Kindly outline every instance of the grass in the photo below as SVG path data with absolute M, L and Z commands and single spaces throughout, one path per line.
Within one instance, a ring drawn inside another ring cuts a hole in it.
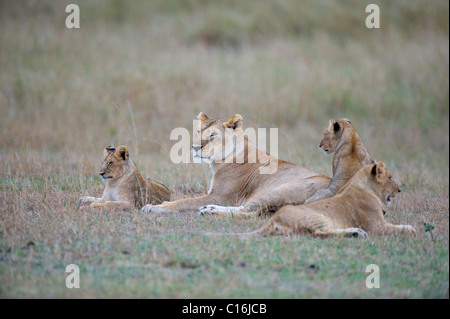
M 10 228 L 2 230 L 2 237 L 10 240 L 2 242 L 2 295 L 10 297 L 87 297 L 216 298 L 248 298 L 355 297 L 362 298 L 383 297 L 445 297 L 448 293 L 448 224 L 448 200 L 422 199 L 423 204 L 430 212 L 431 222 L 436 225 L 439 238 L 434 242 L 426 236 L 420 220 L 424 215 L 415 214 L 415 203 L 403 198 L 392 210 L 391 222 L 411 223 L 420 230 L 417 238 L 387 238 L 376 237 L 369 240 L 316 239 L 308 237 L 282 238 L 265 238 L 241 241 L 231 238 L 215 239 L 201 236 L 204 231 L 247 231 L 261 225 L 265 220 L 235 220 L 210 217 L 200 218 L 194 214 L 149 215 L 136 212 L 110 213 L 74 212 L 73 208 L 76 204 L 75 194 L 68 198 L 58 193 L 58 199 L 46 200 L 42 198 L 23 202 L 29 209 L 21 209 L 5 217 L 3 221 Z M 73 262 L 81 267 L 81 290 L 65 289 L 65 267 Z M 365 267 L 372 262 L 380 266 L 381 289 L 365 289 Z M 53 212 L 48 207 L 60 207 L 59 212 Z M 70 203 L 65 209 L 57 202 Z
M 64 27 L 66 1 L 0 2 L 0 298 L 94 298 L 117 297 L 186 298 L 312 298 L 448 298 L 449 271 L 449 81 L 448 1 L 377 1 L 381 11 L 381 30 L 365 29 L 365 5 L 358 1 L 231 1 L 226 5 L 212 0 L 129 2 L 118 1 L 78 1 L 81 11 L 81 29 L 69 30 Z M 308 237 L 264 238 L 248 241 L 229 238 L 205 238 L 203 232 L 239 232 L 257 229 L 265 219 L 237 220 L 190 214 L 148 215 L 135 212 L 76 212 L 78 197 L 102 193 L 102 184 L 96 175 L 104 146 L 126 144 L 141 172 L 170 186 L 176 199 L 205 193 L 211 176 L 208 168 L 192 164 L 174 165 L 167 156 L 174 142 L 168 139 L 173 127 L 191 128 L 193 118 L 200 110 L 212 117 L 229 117 L 237 112 L 245 116 L 244 126 L 279 128 L 279 156 L 330 176 L 331 158 L 325 158 L 317 147 L 329 119 L 348 118 L 354 123 L 374 159 L 384 161 L 404 189 L 385 217 L 392 223 L 412 224 L 418 231 L 417 238 L 372 238 L 368 240 L 316 239 Z M 81 290 L 65 288 L 65 267 L 73 262 L 81 268 Z M 365 288 L 365 267 L 372 262 L 380 266 L 381 289 Z M 434 226 L 433 235 L 425 231 L 424 222 Z

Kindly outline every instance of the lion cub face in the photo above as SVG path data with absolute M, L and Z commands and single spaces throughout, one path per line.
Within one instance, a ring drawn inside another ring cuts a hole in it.
M 200 159 L 206 163 L 219 162 L 223 161 L 226 157 L 233 153 L 234 150 L 237 146 L 236 141 L 240 142 L 244 139 L 236 139 L 237 136 L 242 133 L 242 125 L 243 119 L 241 115 L 236 114 L 227 121 L 210 119 L 203 113 L 201 111 L 197 117 L 200 121 L 200 123 L 195 134 L 192 148 L 193 156 Z
M 344 134 L 345 129 L 348 127 L 353 127 L 351 123 L 348 119 L 342 119 L 338 121 L 330 120 L 328 128 L 325 130 L 323 138 L 319 145 L 319 146 L 327 156 L 331 154 L 336 151 L 337 146 L 338 146 L 341 139 Z
M 370 169 L 370 174 L 373 186 L 375 191 L 381 200 L 385 205 L 389 205 L 393 197 L 401 191 L 399 185 L 393 178 L 391 172 L 386 169 L 383 162 L 375 162 L 372 164 L 368 164 L 372 166 Z
M 128 149 L 124 146 L 120 146 L 116 149 L 110 146 L 104 149 L 104 157 L 101 168 L 99 173 L 103 180 L 107 182 L 110 181 L 115 180 L 121 177 L 124 173 L 128 159 Z

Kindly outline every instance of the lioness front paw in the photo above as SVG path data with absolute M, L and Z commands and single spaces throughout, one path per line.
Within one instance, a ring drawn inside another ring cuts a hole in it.
M 198 211 L 197 212 L 198 216 L 199 214 L 200 216 L 209 214 L 209 215 L 217 213 L 218 209 L 217 205 L 205 205 L 207 206 L 200 207 Z
M 143 208 L 142 206 L 141 212 L 148 213 L 152 212 L 152 209 L 153 205 L 149 204 L 145 205 Z
M 148 213 L 166 213 L 167 211 L 160 207 L 149 204 L 146 204 L 141 210 L 141 212 Z

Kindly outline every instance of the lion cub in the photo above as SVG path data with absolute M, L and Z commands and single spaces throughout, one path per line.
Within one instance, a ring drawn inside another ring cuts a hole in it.
M 399 186 L 392 178 L 392 174 L 386 169 L 383 162 L 375 162 L 365 166 L 357 172 L 345 186 L 333 197 L 307 204 L 296 206 L 285 206 L 272 216 L 262 228 L 253 232 L 241 234 L 226 234 L 246 237 L 276 235 L 311 234 L 318 237 L 338 236 L 367 237 L 367 233 L 374 235 L 392 235 L 407 234 L 414 235 L 416 231 L 411 225 L 394 225 L 385 221 L 382 210 L 382 205 L 390 203 L 391 199 L 400 191 Z M 224 234 L 208 234 L 212 235 L 226 235 Z
M 365 165 L 371 163 L 371 159 L 369 154 L 354 127 L 349 120 L 344 118 L 338 121 L 330 120 L 329 125 L 325 132 L 322 140 L 319 145 L 327 156 L 334 152 L 333 163 L 333 176 L 331 181 L 327 188 L 319 190 L 304 203 L 308 203 L 322 199 L 328 198 L 334 196 L 354 175 L 357 171 Z
M 117 209 L 129 209 L 133 207 L 141 207 L 149 202 L 157 204 L 170 200 L 170 192 L 168 188 L 162 184 L 148 179 L 144 179 L 139 171 L 134 164 L 129 158 L 129 152 L 125 146 L 119 146 L 118 148 L 108 147 L 104 149 L 104 159 L 99 173 L 106 185 L 101 198 L 86 196 L 79 198 L 79 206 L 81 209 L 89 207 L 94 208 Z

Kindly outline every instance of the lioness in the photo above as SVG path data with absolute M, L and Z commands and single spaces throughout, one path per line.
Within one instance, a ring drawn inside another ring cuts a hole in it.
M 318 190 L 313 196 L 308 199 L 305 203 L 309 203 L 318 200 L 334 196 L 354 175 L 362 167 L 372 161 L 368 152 L 351 122 L 345 118 L 338 121 L 330 120 L 329 125 L 325 132 L 322 140 L 319 145 L 327 156 L 335 151 L 333 159 L 333 176 L 331 181 L 327 188 Z
M 183 199 L 155 206 L 147 205 L 141 210 L 145 212 L 189 212 L 196 211 L 200 214 L 212 213 L 225 215 L 246 216 L 267 212 L 288 204 L 301 204 L 319 189 L 328 186 L 330 178 L 289 162 L 280 160 L 263 151 L 248 141 L 242 132 L 243 117 L 237 113 L 228 120 L 210 119 L 201 111 L 197 117 L 200 121 L 192 148 L 194 156 L 209 164 L 213 174 L 212 180 L 207 195 L 194 198 Z
M 365 166 L 357 172 L 343 188 L 333 197 L 298 206 L 285 206 L 272 216 L 262 228 L 253 232 L 241 234 L 208 234 L 212 235 L 235 235 L 241 237 L 246 237 L 274 235 L 311 234 L 318 237 L 325 237 L 339 235 L 357 237 L 367 237 L 368 233 L 372 235 L 380 235 L 415 234 L 415 229 L 409 225 L 394 225 L 386 222 L 383 216 L 382 205 L 389 204 L 392 198 L 400 191 L 399 186 L 392 178 L 392 174 L 386 169 L 383 162 L 375 162 Z
M 110 146 L 104 149 L 104 157 L 101 169 L 99 174 L 102 177 L 106 184 L 101 198 L 86 196 L 79 198 L 79 207 L 83 209 L 89 207 L 94 208 L 117 209 L 127 209 L 138 206 L 140 207 L 149 202 L 157 204 L 170 200 L 170 192 L 168 188 L 162 184 L 148 179 L 144 179 L 139 171 L 134 164 L 129 158 L 129 152 L 125 146 L 120 146 L 116 149 Z

